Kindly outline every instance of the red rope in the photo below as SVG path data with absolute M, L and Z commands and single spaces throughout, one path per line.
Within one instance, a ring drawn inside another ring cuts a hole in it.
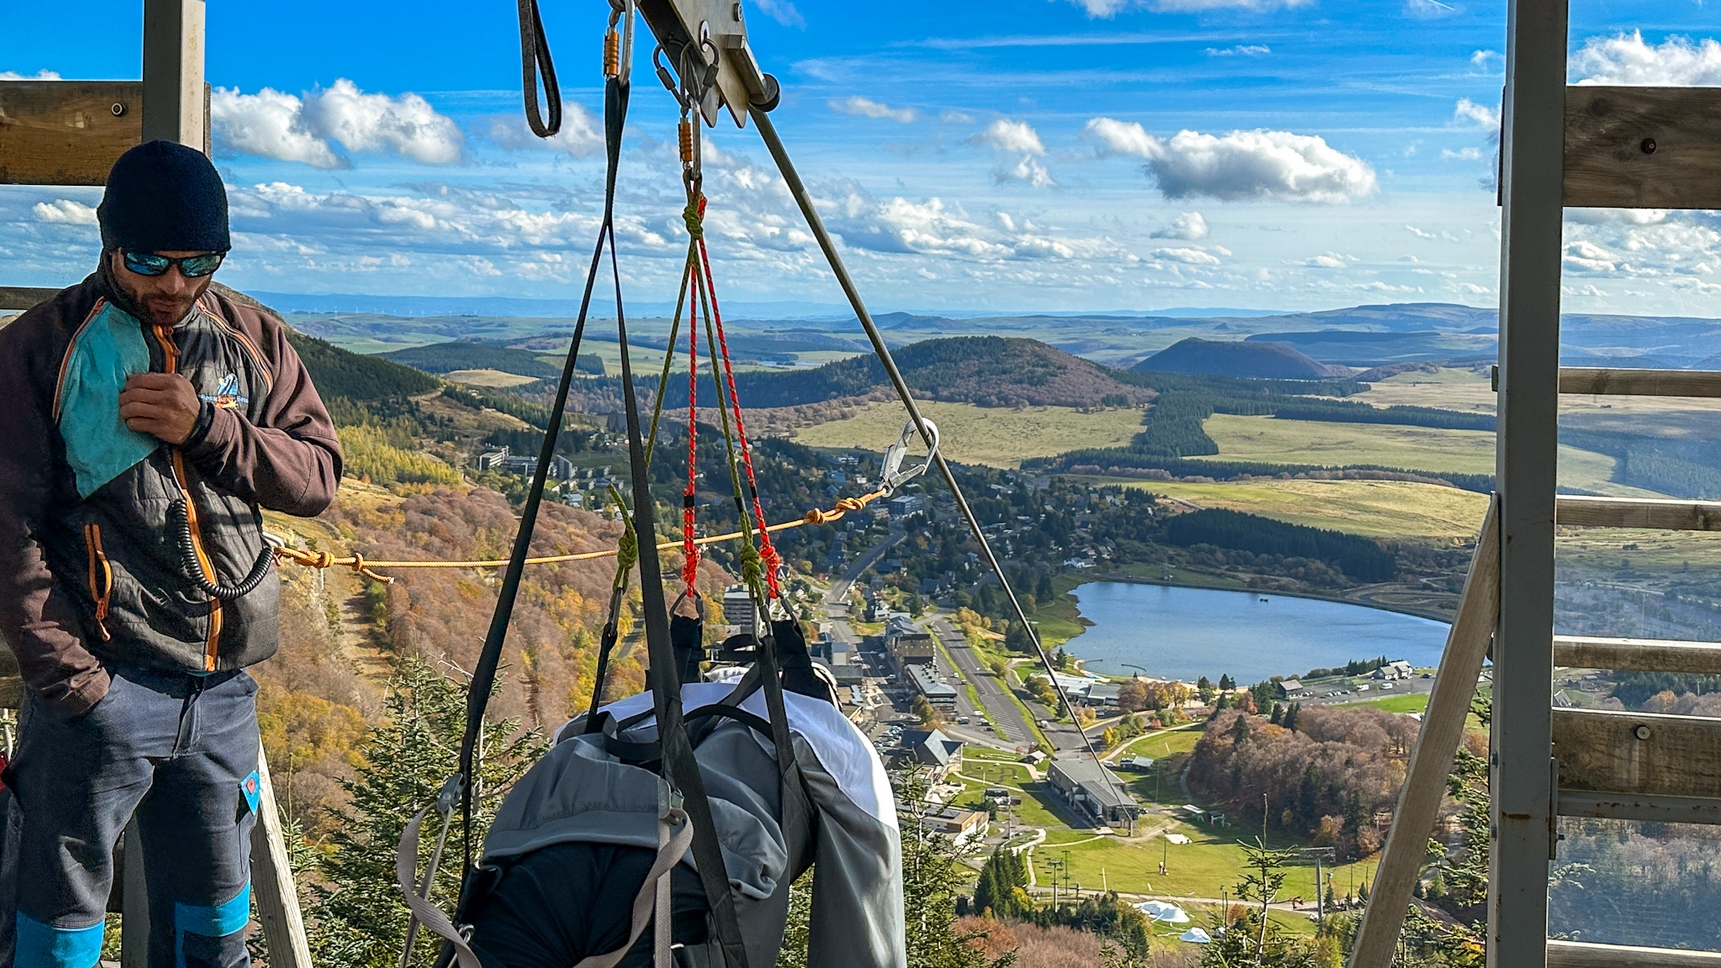
M 706 289 L 709 295 L 711 320 L 717 333 L 723 367 L 753 510 L 760 542 L 760 556 L 765 568 L 765 575 L 770 597 L 781 598 L 778 576 L 781 559 L 774 547 L 766 527 L 766 520 L 758 493 L 750 446 L 745 430 L 729 352 L 704 240 L 699 238 L 698 248 Z
M 697 366 L 698 308 L 696 272 L 689 274 L 689 288 L 694 290 L 689 301 L 689 348 L 688 478 L 683 497 L 682 525 L 684 561 L 682 569 L 682 577 L 688 596 L 697 596 L 696 583 L 700 554 L 695 538 L 695 505 L 697 470 Z

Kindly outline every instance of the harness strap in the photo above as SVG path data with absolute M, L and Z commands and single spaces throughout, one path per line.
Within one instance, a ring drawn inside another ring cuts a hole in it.
M 673 804 L 673 796 L 660 779 L 660 810 L 658 830 L 658 852 L 633 902 L 630 929 L 627 939 L 617 948 L 605 954 L 588 956 L 577 963 L 573 968 L 612 968 L 627 954 L 657 910 L 654 947 L 660 956 L 668 956 L 668 930 L 671 926 L 670 907 L 670 872 L 685 854 L 695 834 L 685 811 Z M 661 957 L 653 959 L 664 964 Z

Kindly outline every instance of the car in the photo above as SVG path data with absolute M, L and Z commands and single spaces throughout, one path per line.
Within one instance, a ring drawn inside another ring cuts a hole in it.
M 956 722 L 960 725 L 968 725 L 971 721 L 971 717 L 967 716 L 958 716 Z
M 1043 729 L 1052 727 L 1052 723 L 1046 719 L 1040 719 L 1036 722 L 1038 726 Z

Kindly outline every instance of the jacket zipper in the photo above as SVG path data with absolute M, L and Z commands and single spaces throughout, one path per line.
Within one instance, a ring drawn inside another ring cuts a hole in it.
M 111 567 L 103 549 L 99 524 L 89 522 L 85 527 L 85 537 L 89 560 L 88 573 L 89 588 L 95 604 L 95 612 L 99 630 L 103 641 L 110 641 L 110 636 L 105 626 L 110 604 L 110 596 L 113 582 Z
M 190 489 L 181 450 L 174 446 L 169 451 L 174 480 L 185 504 L 190 534 L 201 572 L 207 581 L 214 583 L 219 581 L 212 560 L 206 551 L 200 529 L 196 505 Z M 210 623 L 205 648 L 204 672 L 216 671 L 219 639 L 222 625 L 222 604 L 219 598 L 210 597 Z M 164 352 L 164 373 L 177 373 L 178 348 L 173 339 L 170 327 L 156 325 L 153 332 Z

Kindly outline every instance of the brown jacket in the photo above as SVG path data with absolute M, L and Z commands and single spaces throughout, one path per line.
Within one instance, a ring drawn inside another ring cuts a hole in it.
M 279 578 L 267 569 L 260 508 L 313 517 L 330 504 L 342 471 L 336 430 L 279 320 L 210 291 L 181 322 L 170 328 L 150 327 L 125 310 L 95 274 L 0 329 L 0 382 L 7 412 L 0 422 L 0 635 L 16 654 L 26 685 L 38 699 L 62 715 L 78 715 L 104 696 L 109 679 L 103 664 L 125 663 L 197 674 L 247 666 L 274 654 Z M 205 401 L 196 430 L 180 448 L 128 430 L 118 415 L 118 393 L 128 375 L 145 371 L 182 373 Z M 253 586 L 237 596 L 230 591 L 252 572 Z

